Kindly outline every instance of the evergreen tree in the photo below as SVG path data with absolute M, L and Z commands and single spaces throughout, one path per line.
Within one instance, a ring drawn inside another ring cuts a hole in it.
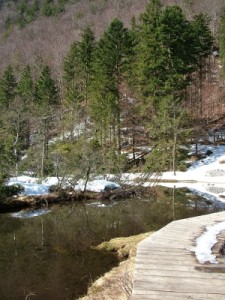
M 25 16 L 28 4 L 28 1 L 27 0 L 23 0 L 19 2 L 18 7 L 19 12 L 18 21 L 17 21 L 20 27 L 24 27 L 25 26 L 27 22 L 26 20 L 26 16 Z
M 20 131 L 19 137 L 21 141 L 25 146 L 29 146 L 30 142 L 30 129 L 31 123 L 30 121 L 31 113 L 34 118 L 34 107 L 33 103 L 34 97 L 34 85 L 33 80 L 31 74 L 31 69 L 29 65 L 27 65 L 24 69 L 22 73 L 20 81 L 18 82 L 17 89 L 17 94 L 18 98 L 17 101 L 17 105 L 20 105 L 20 111 L 22 121 L 21 119 L 20 121 L 21 125 L 19 127 Z
M 17 85 L 15 77 L 13 73 L 13 70 L 11 66 L 9 65 L 5 70 L 0 81 L 0 105 L 2 105 L 7 108 L 9 108 L 16 95 L 16 85 Z
M 91 75 L 91 65 L 92 65 L 94 46 L 95 48 L 94 34 L 88 26 L 83 32 L 81 36 L 81 41 L 73 43 L 64 61 L 64 71 L 65 95 L 67 100 L 72 101 L 78 108 L 82 103 L 87 108 L 88 96 L 88 91 L 90 83 Z
M 149 116 L 156 107 L 160 97 L 160 93 L 162 92 L 165 78 L 164 77 L 165 66 L 164 61 L 164 54 L 165 50 L 161 46 L 161 41 L 159 37 L 159 23 L 161 12 L 161 4 L 159 0 L 152 0 L 148 2 L 148 3 L 144 12 L 140 17 L 140 22 L 138 34 L 138 43 L 135 50 L 137 54 L 136 63 L 134 66 L 136 74 L 136 79 L 138 83 L 138 88 L 139 92 L 143 99 L 144 104 L 144 108 L 145 114 Z
M 2 127 L 3 125 L 1 118 L 0 121 L 0 126 L 1 124 L 0 133 L 0 188 L 4 181 L 9 175 L 11 170 L 11 168 L 14 164 L 15 160 L 15 157 L 13 153 L 13 138 L 9 131 Z
M 169 95 L 163 98 L 163 101 L 161 101 L 156 113 L 149 124 L 149 129 L 152 141 L 152 150 L 150 154 L 147 158 L 146 165 L 146 169 L 151 171 L 157 172 L 161 172 L 169 170 L 173 170 L 175 176 L 177 167 L 185 169 L 184 161 L 186 158 L 186 153 L 182 146 L 186 143 L 187 138 L 189 137 L 191 132 L 190 127 L 190 120 L 187 112 L 182 105 L 179 97 L 176 98 L 174 95 Z
M 59 104 L 59 96 L 57 86 L 54 80 L 51 75 L 51 71 L 49 66 L 43 66 L 39 77 L 36 83 L 35 88 L 35 100 L 38 108 L 37 112 L 40 116 L 37 130 L 36 139 L 37 146 L 41 148 L 39 151 L 39 159 L 40 165 L 39 171 L 41 175 L 47 174 L 52 165 L 49 165 L 48 154 L 49 135 L 52 128 L 53 115 L 55 111 Z
M 195 69 L 197 70 L 196 75 L 197 73 L 197 78 L 196 78 L 198 89 L 198 112 L 201 113 L 202 111 L 202 86 L 205 73 L 206 75 L 207 64 L 207 60 L 212 50 L 213 41 L 213 37 L 209 27 L 209 23 L 210 21 L 208 17 L 204 14 L 202 13 L 196 16 L 195 16 L 193 21 L 191 25 L 192 25 L 192 30 L 194 41 L 192 44 L 193 46 L 194 52 L 196 59 Z
M 58 0 L 58 4 L 55 10 L 56 10 L 56 14 L 59 14 L 65 11 L 65 8 L 66 0 Z
M 193 41 L 193 47 L 195 51 L 195 54 L 197 58 L 197 66 L 201 68 L 202 68 L 202 64 L 204 64 L 204 59 L 205 59 L 211 54 L 213 42 L 213 37 L 209 25 L 210 27 L 210 20 L 208 16 L 202 13 L 200 13 L 200 14 L 194 17 L 194 19 L 191 24 L 192 25 Z
M 85 101 L 86 106 L 87 106 L 88 96 L 88 91 L 90 84 L 92 69 L 93 55 L 95 47 L 95 38 L 92 30 L 88 27 L 87 27 L 82 34 L 81 38 L 81 42 L 79 43 L 79 47 L 80 55 L 82 66 L 82 71 L 84 80 L 83 93 L 83 97 Z
M 224 10 L 222 15 L 221 18 L 220 22 L 219 37 L 220 56 L 223 68 L 223 76 L 225 73 L 225 10 Z
M 99 41 L 95 54 L 94 68 L 94 73 L 92 85 L 92 92 L 91 114 L 95 123 L 97 132 L 100 136 L 101 142 L 109 137 L 114 148 L 120 150 L 120 124 L 121 110 L 120 106 L 121 94 L 121 87 L 124 82 L 129 60 L 128 59 L 132 44 L 132 40 L 128 30 L 124 28 L 123 24 L 119 19 L 114 19 Z
M 69 52 L 65 58 L 64 63 L 64 76 L 65 92 L 65 96 L 67 100 L 79 103 L 79 92 L 80 88 L 79 83 L 80 64 L 80 60 L 79 53 L 80 55 L 79 47 L 77 42 L 74 42 L 71 47 L 69 51 Z
M 63 127 L 63 132 L 65 131 L 70 132 L 70 137 L 73 141 L 74 136 L 73 131 L 74 133 L 74 128 L 75 124 L 81 122 L 83 115 L 83 111 L 84 107 L 83 102 L 84 101 L 83 96 L 83 84 L 84 80 L 83 77 L 83 73 L 81 64 L 80 51 L 78 43 L 74 42 L 71 47 L 69 52 L 66 57 L 64 61 L 64 76 L 63 80 L 65 89 L 64 90 L 64 94 L 65 100 L 63 103 L 66 108 L 67 113 L 64 117 L 62 125 Z
M 53 0 L 44 0 L 43 4 L 42 5 L 42 15 L 46 16 L 48 17 L 53 15 L 54 13 L 53 4 Z
M 33 102 L 34 94 L 34 85 L 33 80 L 31 74 L 31 69 L 29 65 L 27 65 L 24 69 L 22 73 L 20 81 L 18 82 L 17 89 L 17 93 L 18 95 L 22 100 L 24 104 L 24 108 L 27 110 L 28 108 L 32 106 Z
M 186 132 L 187 128 L 183 121 L 188 119 L 183 117 L 186 113 L 182 105 L 184 98 L 186 85 L 190 82 L 190 77 L 195 61 L 195 56 L 190 44 L 193 40 L 190 23 L 185 18 L 180 8 L 176 6 L 167 7 L 162 11 L 160 2 L 156 0 L 151 0 L 147 6 L 146 11 L 142 14 L 141 19 L 137 59 L 137 67 L 139 78 L 140 91 L 144 100 L 144 114 L 147 118 L 153 143 L 153 149 L 157 149 L 150 154 L 149 161 L 156 163 L 159 159 L 159 165 L 163 166 L 162 159 L 166 162 L 168 168 L 168 156 L 173 162 L 170 167 L 175 171 L 179 140 L 181 140 L 181 136 L 180 132 Z
M 181 9 L 177 6 L 166 7 L 166 8 L 162 13 L 160 19 L 160 37 L 162 45 L 165 49 L 165 55 L 167 58 L 168 65 L 167 66 L 167 72 L 169 77 L 172 73 L 184 75 L 184 79 L 189 79 L 185 76 L 189 74 L 193 71 L 193 64 L 195 64 L 195 53 L 193 45 L 194 41 L 193 36 L 191 30 L 191 26 L 189 21 L 187 21 Z
M 86 133 L 88 114 L 88 110 L 89 98 L 90 90 L 89 90 L 92 72 L 92 67 L 93 53 L 95 46 L 95 41 L 94 34 L 89 27 L 82 32 L 81 37 L 81 41 L 73 43 L 67 55 L 64 60 L 64 72 L 63 76 L 64 86 L 64 95 L 65 99 L 64 103 L 67 107 L 67 113 L 64 117 L 63 127 L 63 131 L 69 131 L 71 139 L 75 138 L 74 137 L 74 126 L 84 120 L 84 129 Z
M 29 9 L 30 14 L 32 17 L 36 17 L 40 9 L 39 1 L 38 0 L 34 0 L 30 7 L 30 11 Z
M 58 93 L 57 86 L 51 75 L 51 72 L 49 66 L 43 66 L 41 72 L 40 76 L 36 84 L 35 89 L 35 96 L 37 103 L 45 108 L 48 108 L 53 105 L 57 105 L 59 102 L 59 97 Z

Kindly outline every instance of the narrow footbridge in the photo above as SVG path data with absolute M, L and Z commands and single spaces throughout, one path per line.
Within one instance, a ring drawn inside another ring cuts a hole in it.
M 220 212 L 207 215 L 172 222 L 143 241 L 138 245 L 134 275 L 133 290 L 131 300 L 144 300 L 151 299 L 164 300 L 193 299 L 204 300 L 208 299 L 221 300 L 225 300 L 225 259 L 217 252 L 225 239 L 225 232 L 221 232 L 217 238 L 218 242 L 212 249 L 212 254 L 216 254 L 217 258 L 218 264 L 205 263 L 201 265 L 196 258 L 194 253 L 189 250 L 196 246 L 195 241 L 205 230 L 206 226 L 214 225 L 219 222 L 225 221 L 225 212 Z

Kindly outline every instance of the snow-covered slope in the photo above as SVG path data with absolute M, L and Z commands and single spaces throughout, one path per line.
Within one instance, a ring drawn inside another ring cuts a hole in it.
M 170 187 L 187 187 L 199 193 L 203 193 L 209 198 L 211 197 L 222 201 L 225 200 L 225 145 L 217 146 L 210 145 L 205 146 L 203 145 L 199 147 L 199 151 L 204 152 L 211 150 L 212 154 L 200 160 L 193 162 L 190 168 L 185 172 L 176 172 L 175 176 L 172 172 L 166 172 L 161 174 L 158 184 Z M 24 188 L 24 194 L 31 195 L 47 194 L 49 191 L 49 187 L 53 185 L 57 185 L 59 182 L 56 177 L 49 177 L 41 181 L 40 179 L 27 176 L 20 176 L 18 177 L 10 178 L 8 184 L 10 185 L 20 183 Z M 101 192 L 107 189 L 114 189 L 120 187 L 120 185 L 114 182 L 114 176 L 110 175 L 108 177 L 110 181 L 104 179 L 100 179 L 89 181 L 87 185 L 87 190 L 97 192 Z M 152 180 L 157 176 L 153 175 L 149 177 L 145 174 L 139 173 L 123 173 L 120 179 L 123 182 L 127 184 L 135 184 L 138 178 L 145 186 L 152 185 Z M 84 180 L 79 180 L 74 186 L 74 190 L 83 190 L 85 185 Z M 68 182 L 63 183 L 68 186 Z M 147 181 L 150 177 L 151 180 Z
M 57 177 L 48 177 L 41 181 L 40 180 L 40 179 L 27 176 L 19 176 L 17 177 L 9 178 L 8 185 L 12 185 L 19 184 L 23 186 L 24 190 L 22 194 L 27 195 L 39 195 L 48 194 L 50 186 L 56 185 L 60 183 Z M 120 185 L 114 182 L 102 179 L 97 179 L 99 180 L 93 180 L 88 182 L 86 186 L 86 190 L 94 192 L 102 192 L 107 190 L 111 190 L 115 189 L 120 188 Z M 77 191 L 83 191 L 85 188 L 85 182 L 84 180 L 80 180 L 72 187 Z M 64 182 L 64 186 L 69 186 L 69 182 Z
M 225 146 L 223 145 L 218 146 L 208 145 L 203 145 L 198 149 L 204 153 L 206 153 L 208 149 L 213 153 L 203 159 L 193 162 L 189 169 L 185 172 L 176 172 L 176 176 L 171 172 L 166 172 L 162 174 L 160 180 L 165 182 L 160 182 L 160 185 L 171 187 L 171 186 L 182 187 L 186 187 L 196 191 L 201 194 L 205 194 L 206 197 L 212 200 L 217 199 L 225 202 Z M 173 183 L 169 183 L 168 181 L 174 181 Z

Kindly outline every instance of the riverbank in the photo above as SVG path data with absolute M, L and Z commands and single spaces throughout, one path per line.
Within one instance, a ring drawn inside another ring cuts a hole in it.
M 99 193 L 88 191 L 83 192 L 81 191 L 63 190 L 63 189 L 59 191 L 46 194 L 36 195 L 21 195 L 15 196 L 0 200 L 0 212 L 9 212 L 26 208 L 34 208 L 46 207 L 53 204 L 62 204 L 68 202 L 80 202 L 88 200 L 97 200 L 102 201 L 107 200 L 111 201 L 112 200 L 129 199 L 127 198 L 138 196 L 140 193 L 141 195 L 148 194 L 149 196 L 150 188 L 143 188 L 139 189 L 130 187 L 126 189 L 119 189 L 104 191 Z
M 97 200 L 113 200 L 126 199 L 130 197 L 142 197 L 146 194 L 152 193 L 152 187 L 157 185 L 175 188 L 184 187 L 196 192 L 200 195 L 204 195 L 207 199 L 214 201 L 215 200 L 224 201 L 225 195 L 224 177 L 225 175 L 225 145 L 199 145 L 198 150 L 200 159 L 191 162 L 187 171 L 168 172 L 148 174 L 146 173 L 123 173 L 119 175 L 108 174 L 103 176 L 98 175 L 94 179 L 87 182 L 83 180 L 79 180 L 71 186 L 70 179 L 65 180 L 64 184 L 56 177 L 48 177 L 42 180 L 41 179 L 27 176 L 21 176 L 9 178 L 7 185 L 20 185 L 24 188 L 23 195 L 0 201 L 0 212 L 9 211 L 30 207 L 45 206 L 49 204 L 62 203 L 70 201 Z
M 90 285 L 87 295 L 83 297 L 79 298 L 79 300 L 128 300 L 132 290 L 132 279 L 136 254 L 137 244 L 149 236 L 153 232 L 149 232 L 134 236 L 117 238 L 113 239 L 108 242 L 104 242 L 99 245 L 95 249 L 102 251 L 116 252 L 120 260 L 124 260 L 119 264 L 119 266 L 114 268 L 109 272 L 105 274 Z

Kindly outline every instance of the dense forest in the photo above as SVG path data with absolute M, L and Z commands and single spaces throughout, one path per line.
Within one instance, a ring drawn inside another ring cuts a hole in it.
M 223 69 L 225 53 L 225 14 L 220 13 L 223 1 L 215 1 L 213 11 L 209 1 L 182 1 L 167 1 L 151 0 L 144 6 L 145 1 L 108 1 L 83 1 L 49 0 L 37 1 L 19 0 L 17 1 L 1 1 L 0 15 L 4 14 L 0 24 L 1 37 L 0 118 L 0 174 L 2 183 L 9 176 L 26 172 L 43 177 L 48 175 L 62 177 L 69 175 L 75 180 L 95 174 L 116 173 L 133 170 L 150 172 L 181 169 L 185 169 L 184 161 L 188 150 L 182 146 L 201 137 L 202 131 L 210 129 L 209 124 L 213 124 L 222 118 L 224 109 L 224 96 Z M 67 32 L 67 17 L 73 12 L 73 27 L 76 31 Z M 127 10 L 128 19 L 121 16 Z M 102 18 L 102 25 L 99 18 L 103 15 L 108 17 Z M 36 42 L 40 43 L 36 49 Z

